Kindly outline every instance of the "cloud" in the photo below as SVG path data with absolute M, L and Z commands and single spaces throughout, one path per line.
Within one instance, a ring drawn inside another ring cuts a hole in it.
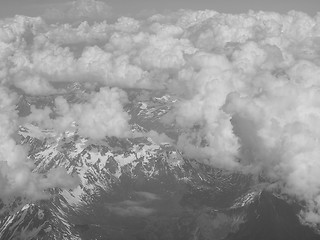
M 156 212 L 156 209 L 149 207 L 150 203 L 161 199 L 155 194 L 147 192 L 134 192 L 133 195 L 134 200 L 125 200 L 121 202 L 112 204 L 107 204 L 106 206 L 108 210 L 114 214 L 124 217 L 145 217 L 150 215 Z
M 108 25 L 106 21 L 101 22 L 97 22 L 91 25 L 86 21 L 80 23 L 76 28 L 71 24 L 67 24 L 60 25 L 54 28 L 47 32 L 45 36 L 46 40 L 48 39 L 52 42 L 59 44 L 74 46 L 74 45 L 83 43 L 86 44 L 99 44 L 108 42 L 110 35 L 112 32 L 112 28 Z M 86 47 L 87 45 L 82 46 Z
M 39 76 L 28 76 L 28 74 L 24 73 L 20 73 L 14 77 L 14 86 L 20 89 L 26 93 L 26 94 L 33 95 L 41 96 L 42 95 L 49 95 L 54 94 L 58 92 L 50 83 Z
M 123 106 L 128 100 L 125 92 L 116 88 L 109 88 L 105 87 L 100 89 L 97 93 L 93 92 L 87 96 L 88 100 L 83 103 L 70 104 L 64 97 L 60 96 L 55 98 L 55 110 L 48 107 L 42 108 L 36 108 L 35 106 L 31 106 L 31 114 L 24 118 L 24 122 L 37 124 L 43 128 L 52 128 L 59 132 L 63 132 L 73 127 L 75 122 L 80 135 L 94 139 L 102 139 L 107 136 L 112 137 L 127 137 L 131 135 L 129 123 L 130 118 L 128 114 L 124 111 Z
M 0 89 L 0 164 L 0 197 L 3 201 L 14 197 L 23 196 L 35 200 L 49 197 L 44 191 L 48 188 L 60 187 L 61 188 L 72 188 L 76 186 L 78 182 L 75 177 L 69 176 L 66 172 L 61 170 L 62 169 L 52 170 L 47 177 L 40 174 L 34 173 L 32 171 L 35 166 L 31 159 L 27 159 L 28 149 L 16 142 L 14 136 L 17 131 L 18 125 L 18 116 L 15 108 L 18 98 L 18 96 L 5 87 L 1 86 Z M 59 183 L 56 178 L 57 174 L 59 177 Z
M 60 4 L 60 7 L 55 8 L 47 9 L 43 17 L 48 20 L 53 21 L 68 21 L 91 20 L 100 20 L 110 18 L 112 14 L 112 8 L 103 1 L 91 0 L 75 0 L 77 1 L 68 2 L 65 4 Z
M 79 124 L 79 132 L 81 135 L 90 137 L 96 139 L 96 138 L 100 139 L 106 136 L 124 137 L 129 135 L 130 129 L 128 122 L 130 118 L 128 114 L 123 110 L 123 104 L 127 102 L 127 98 L 125 93 L 120 90 L 115 88 L 111 89 L 105 88 L 101 88 L 99 93 L 94 95 L 88 104 L 76 105 L 72 106 L 71 112 L 75 112 L 74 116 L 75 115 L 79 117 L 75 119 L 80 119 L 76 122 Z
M 318 198 L 319 194 L 318 190 L 320 186 L 318 182 L 315 178 L 320 172 L 318 159 L 319 153 L 317 141 L 319 135 L 319 129 L 315 124 L 319 119 L 318 91 L 317 87 L 305 87 L 309 83 L 305 81 L 305 86 L 300 86 L 291 81 L 286 78 L 277 78 L 270 75 L 262 76 L 258 84 L 263 90 L 258 95 L 252 96 L 241 96 L 237 94 L 228 95 L 228 102 L 225 107 L 226 111 L 233 114 L 233 125 L 236 133 L 241 141 L 242 157 L 252 167 L 260 167 L 268 177 L 274 180 L 280 180 L 280 187 L 282 191 L 289 194 L 308 201 L 308 204 L 313 207 L 319 203 L 313 201 Z
M 136 202 L 133 202 L 128 200 L 120 203 L 119 206 L 108 206 L 108 210 L 113 213 L 120 216 L 125 217 L 145 217 L 150 215 L 154 213 L 155 211 L 154 209 L 141 206 L 140 207 L 140 203 Z
M 2 128 L 1 147 L 13 150 L 10 156 L 3 150 L 4 160 L 1 169 L 1 179 L 8 179 L 7 173 L 12 173 L 10 180 L 2 180 L 1 187 L 5 193 L 14 188 L 17 192 L 33 187 L 32 161 L 21 163 L 22 159 L 13 152 L 20 152 L 19 156 L 26 156 L 25 150 L 10 137 L 17 130 L 16 123 L 24 121 L 33 122 L 45 127 L 49 127 L 61 132 L 68 129 L 75 121 L 81 134 L 87 137 L 100 139 L 106 136 L 128 137 L 130 117 L 123 108 L 129 102 L 123 89 L 154 89 L 173 95 L 177 100 L 168 114 L 162 117 L 160 121 L 176 128 L 179 135 L 174 143 L 184 156 L 224 169 L 261 174 L 276 184 L 280 191 L 306 202 L 307 208 L 303 217 L 309 221 L 319 221 L 320 185 L 317 180 L 320 172 L 318 142 L 320 131 L 318 127 L 320 102 L 319 87 L 320 59 L 319 45 L 320 29 L 319 17 L 312 18 L 304 13 L 293 11 L 283 15 L 277 13 L 253 12 L 235 15 L 218 13 L 214 11 L 193 11 L 185 10 L 138 19 L 122 17 L 111 23 L 104 21 L 108 17 L 108 6 L 98 1 L 78 1 L 67 5 L 54 16 L 62 21 L 77 22 L 77 24 L 63 23 L 47 24 L 43 19 L 19 16 L 0 22 L 0 81 L 5 109 L 1 114 Z M 100 91 L 87 89 L 82 102 L 70 103 L 61 95 L 56 98 L 53 106 L 40 109 L 31 106 L 31 114 L 21 120 L 14 111 L 17 99 L 19 94 L 46 95 L 55 93 L 58 83 L 74 83 L 99 87 Z M 150 131 L 147 135 L 157 142 L 170 140 L 164 135 Z M 29 183 L 31 187 L 11 187 L 24 183 Z M 93 19 L 103 21 L 92 24 Z M 83 19 L 88 21 L 80 23 Z
M 150 131 L 143 135 L 149 137 L 153 142 L 159 145 L 162 144 L 167 143 L 172 144 L 174 141 L 170 138 L 164 133 L 159 134 L 159 133 L 153 130 Z
M 116 24 L 115 22 L 114 27 L 117 31 L 126 32 L 130 32 L 128 33 L 136 32 L 140 29 L 141 25 L 139 21 L 133 18 L 127 17 L 121 17 L 119 19 L 118 17 Z
M 60 167 L 56 167 L 58 168 L 51 169 L 47 174 L 46 178 L 41 179 L 42 181 L 42 186 L 43 184 L 45 188 L 60 187 L 58 188 L 72 189 L 76 188 L 80 183 L 80 178 L 76 175 L 69 175 L 66 170 L 66 169 Z
M 150 36 L 149 40 L 149 44 L 141 51 L 137 60 L 142 67 L 146 69 L 152 69 L 156 68 L 163 69 L 178 69 L 182 68 L 185 64 L 184 54 L 191 54 L 195 52 L 195 50 L 189 42 L 189 41 L 184 39 L 180 40 L 175 38 L 171 38 L 169 34 L 164 37 L 160 36 Z

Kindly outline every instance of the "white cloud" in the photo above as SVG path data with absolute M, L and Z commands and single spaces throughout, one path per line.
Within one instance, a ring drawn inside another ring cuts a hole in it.
M 39 76 L 28 76 L 28 74 L 22 72 L 15 76 L 14 81 L 14 86 L 20 89 L 26 93 L 26 94 L 33 95 L 47 95 L 54 94 L 58 92 L 49 82 Z
M 93 0 L 75 0 L 77 1 L 68 2 L 64 5 L 60 5 L 60 7 L 48 9 L 43 16 L 46 19 L 53 21 L 66 21 L 89 20 L 100 20 L 110 18 L 112 14 L 112 8 L 103 1 Z
M 128 114 L 124 111 L 123 106 L 128 100 L 125 92 L 116 88 L 101 88 L 99 92 L 94 92 L 87 96 L 87 101 L 83 103 L 78 103 L 72 104 L 68 103 L 66 99 L 59 95 L 55 100 L 55 109 L 53 110 L 48 107 L 41 109 L 31 106 L 31 114 L 24 118 L 24 122 L 34 123 L 44 128 L 53 128 L 59 132 L 63 132 L 73 127 L 73 124 L 76 123 L 80 135 L 94 139 L 102 139 L 107 136 L 112 137 L 127 137 L 131 135 L 129 123 L 130 118 Z M 53 115 L 58 115 L 55 117 L 50 117 Z
M 15 107 L 18 96 L 7 89 L 3 87 L 0 87 L 0 181 L 0 198 L 5 200 L 8 198 L 19 196 L 24 196 L 34 200 L 48 197 L 43 191 L 50 187 L 73 188 L 77 185 L 76 177 L 72 177 L 59 170 L 55 170 L 46 177 L 32 172 L 34 166 L 33 161 L 27 158 L 27 149 L 15 141 L 14 135 L 17 131 L 18 125 L 18 116 Z M 58 185 L 53 175 L 58 174 L 59 172 L 60 181 Z
M 106 136 L 110 136 L 121 137 L 129 136 L 130 128 L 128 123 L 129 119 L 129 115 L 125 112 L 123 108 L 123 104 L 127 102 L 126 93 L 116 88 L 110 89 L 106 88 L 102 88 L 99 93 L 95 94 L 90 100 L 88 104 L 77 105 L 73 106 L 71 111 L 77 112 L 76 114 L 78 119 L 79 129 L 79 134 L 86 136 L 96 139 L 102 138 Z
M 115 30 L 119 31 L 132 33 L 133 32 L 137 32 L 140 28 L 140 22 L 137 20 L 132 18 L 126 17 L 120 17 L 114 25 Z
M 293 12 L 283 15 L 276 13 L 252 12 L 236 15 L 222 14 L 212 11 L 190 11 L 184 10 L 164 15 L 155 15 L 146 19 L 119 18 L 115 23 L 90 23 L 92 19 L 108 17 L 108 7 L 98 1 L 79 1 L 71 4 L 56 18 L 74 20 L 85 19 L 89 21 L 78 24 L 58 24 L 48 25 L 40 18 L 17 17 L 0 22 L 0 83 L 6 90 L 1 93 L 6 103 L 12 85 L 29 94 L 50 94 L 54 92 L 52 85 L 59 82 L 84 82 L 88 85 L 102 86 L 100 92 L 93 92 L 81 103 L 71 104 L 61 97 L 56 99 L 54 111 L 60 113 L 55 119 L 50 117 L 53 109 L 47 108 L 41 109 L 31 108 L 31 114 L 25 120 L 62 131 L 68 128 L 73 122 L 77 122 L 82 135 L 93 138 L 102 138 L 106 136 L 127 137 L 129 130 L 129 116 L 122 107 L 127 103 L 126 94 L 118 89 L 109 87 L 160 89 L 176 96 L 178 100 L 171 111 L 162 121 L 174 123 L 181 133 L 176 144 L 185 154 L 211 165 L 229 169 L 244 170 L 264 174 L 269 178 L 277 181 L 280 190 L 306 202 L 310 208 L 305 212 L 305 218 L 310 221 L 318 221 L 320 186 L 316 178 L 320 175 L 318 143 L 320 132 L 318 127 L 320 101 L 319 92 L 320 54 L 319 50 L 320 24 L 319 17 L 312 18 L 303 13 Z M 22 168 L 14 164 L 20 160 L 13 152 L 2 165 L 0 177 L 6 179 L 6 172 L 14 173 L 10 181 L 3 180 L 1 187 L 4 191 L 15 183 L 33 182 L 29 162 L 22 163 Z M 7 123 L 20 121 L 14 111 L 16 101 L 8 101 L 1 117 L 2 125 L 9 127 L 1 133 L 1 145 L 25 155 L 24 150 L 9 137 L 17 129 Z M 151 132 L 149 136 L 159 143 L 167 138 L 163 135 Z
M 150 36 L 148 45 L 141 51 L 137 60 L 138 64 L 143 68 L 148 70 L 156 68 L 163 69 L 178 69 L 182 68 L 185 64 L 184 54 L 191 54 L 195 52 L 195 50 L 189 42 L 188 40 L 184 39 L 182 40 L 165 36 L 166 37 L 159 36 Z
M 104 43 L 108 42 L 109 36 L 112 30 L 110 25 L 108 25 L 106 21 L 100 22 L 95 22 L 94 24 L 90 24 L 86 21 L 82 22 L 76 27 L 70 24 L 62 24 L 52 28 L 45 35 L 46 38 L 55 43 L 68 45 L 69 44 L 73 44 L 73 45 L 81 43 L 87 44 Z

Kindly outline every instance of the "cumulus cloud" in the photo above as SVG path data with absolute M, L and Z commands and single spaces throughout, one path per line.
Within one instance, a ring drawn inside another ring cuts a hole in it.
M 118 88 L 133 88 L 161 90 L 178 98 L 170 112 L 160 119 L 164 123 L 178 128 L 179 135 L 174 143 L 186 156 L 217 167 L 263 175 L 277 184 L 283 194 L 288 194 L 306 202 L 308 207 L 304 214 L 306 221 L 319 222 L 320 196 L 320 184 L 317 180 L 320 173 L 318 142 L 320 131 L 317 126 L 319 121 L 320 25 L 320 18 L 293 11 L 283 15 L 276 13 L 252 12 L 236 15 L 218 13 L 214 11 L 195 11 L 182 10 L 164 15 L 158 14 L 145 19 L 121 17 L 111 24 L 106 21 L 92 23 L 92 19 L 107 19 L 109 9 L 105 4 L 97 1 L 78 1 L 70 4 L 55 17 L 75 21 L 88 20 L 78 24 L 48 24 L 40 18 L 17 17 L 0 21 L 0 82 L 5 88 L 3 101 L 7 101 L 15 89 L 20 89 L 19 94 L 46 95 L 55 93 L 54 85 L 63 82 L 78 82 L 101 87 L 100 91 L 92 91 L 86 94 L 83 102 L 75 103 L 68 102 L 62 95 L 55 98 L 54 107 L 31 108 L 31 114 L 23 120 L 61 131 L 68 129 L 75 121 L 81 135 L 97 139 L 107 136 L 128 137 L 130 116 L 123 109 L 128 100 L 125 93 Z M 24 150 L 10 138 L 11 134 L 16 131 L 8 122 L 23 121 L 14 113 L 15 101 L 8 101 L 5 108 L 12 109 L 2 113 L 1 120 L 7 128 L 0 143 L 15 152 L 20 152 L 19 156 L 25 156 Z M 12 153 L 10 164 L 6 161 L 1 168 L 3 180 L 7 178 L 6 172 L 20 171 L 29 173 L 13 175 L 11 182 L 2 180 L 2 190 L 16 182 L 32 182 L 32 173 L 20 169 L 31 169 L 32 162 L 14 165 L 20 159 Z M 151 137 L 155 142 L 170 141 L 165 135 L 150 131 L 146 136 Z
M 274 180 L 280 181 L 279 186 L 286 193 L 307 201 L 314 211 L 317 212 L 319 207 L 316 200 L 319 196 L 319 183 L 316 179 L 320 171 L 318 158 L 319 151 L 318 146 L 319 130 L 316 124 L 319 119 L 319 100 L 317 96 L 319 92 L 318 87 L 304 88 L 285 78 L 280 79 L 270 75 L 262 77 L 261 84 L 266 85 L 260 94 L 253 96 L 241 96 L 238 94 L 230 94 L 226 105 L 224 106 L 227 112 L 233 115 L 232 122 L 234 127 L 235 133 L 239 138 L 241 142 L 241 156 L 249 165 L 263 171 L 270 178 Z
M 27 159 L 27 149 L 23 146 L 22 146 L 15 140 L 14 135 L 17 131 L 18 125 L 18 116 L 15 109 L 15 105 L 18 99 L 16 94 L 13 93 L 1 85 L 0 90 L 0 147 L 0 198 L 3 200 L 13 197 L 22 196 L 27 197 L 34 200 L 48 197 L 44 191 L 48 188 L 58 187 L 65 188 L 74 188 L 78 182 L 77 178 L 69 175 L 60 169 L 52 170 L 47 177 L 32 172 L 33 168 L 35 167 L 31 159 Z M 59 176 L 59 181 L 58 183 L 55 176 Z
M 79 133 L 82 135 L 97 139 L 107 136 L 124 137 L 129 135 L 130 128 L 128 122 L 130 118 L 128 114 L 123 110 L 123 104 L 127 102 L 126 94 L 122 91 L 118 89 L 114 88 L 112 89 L 104 88 L 100 89 L 99 93 L 94 95 L 87 104 L 83 104 L 71 106 L 71 108 L 68 114 L 72 114 L 77 122 L 79 126 Z
M 22 72 L 16 75 L 13 80 L 14 82 L 14 86 L 25 92 L 26 94 L 39 96 L 43 95 L 47 95 L 54 94 L 58 92 L 50 83 L 39 76 L 38 75 L 34 75 L 28 76 L 28 74 Z
M 48 39 L 52 42 L 65 45 L 73 46 L 74 48 L 78 45 L 84 44 L 83 47 L 84 47 L 88 44 L 99 44 L 108 42 L 110 35 L 112 32 L 112 26 L 108 25 L 106 21 L 100 22 L 95 22 L 94 24 L 90 24 L 86 21 L 80 23 L 76 28 L 71 24 L 66 23 L 53 28 L 45 34 L 45 36 L 39 36 L 39 41 L 45 37 L 45 40 Z
M 102 139 L 107 136 L 122 137 L 130 136 L 129 115 L 124 111 L 123 106 L 128 100 L 125 92 L 117 88 L 101 88 L 98 93 L 88 94 L 86 103 L 79 103 L 71 104 L 62 96 L 55 97 L 55 108 L 53 109 L 49 108 L 48 106 L 43 108 L 36 108 L 35 106 L 31 106 L 31 113 L 24 120 L 25 122 L 34 123 L 44 128 L 52 128 L 59 132 L 63 132 L 73 127 L 74 123 L 76 123 L 78 131 L 82 136 L 94 139 Z
M 110 18 L 112 13 L 112 8 L 103 1 L 93 0 L 75 0 L 77 1 L 68 2 L 65 4 L 60 4 L 59 7 L 48 9 L 43 16 L 46 19 L 53 21 L 68 21 L 91 20 L 100 20 Z

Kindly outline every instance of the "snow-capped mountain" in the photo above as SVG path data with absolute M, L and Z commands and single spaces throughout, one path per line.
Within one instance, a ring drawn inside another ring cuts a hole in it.
M 253 180 L 251 176 L 217 169 L 200 163 L 193 159 L 184 158 L 170 143 L 156 143 L 149 137 L 140 137 L 120 139 L 112 137 L 97 141 L 79 136 L 76 124 L 70 131 L 61 134 L 29 124 L 20 127 L 21 144 L 29 146 L 29 158 L 33 160 L 36 167 L 34 171 L 44 174 L 53 168 L 64 167 L 69 173 L 79 175 L 81 184 L 73 190 L 49 189 L 50 199 L 31 203 L 26 199 L 15 199 L 11 202 L 0 205 L 0 240 L 15 239 L 172 239 L 176 240 L 183 239 L 286 239 L 304 236 L 308 239 L 320 239 L 310 228 L 301 225 L 296 214 L 298 210 L 292 208 L 284 201 L 267 192 L 252 188 Z M 131 116 L 132 131 L 146 132 L 150 130 L 163 131 L 174 138 L 175 130 L 160 123 L 159 119 L 170 110 L 175 99 L 167 95 L 158 95 L 145 91 L 130 91 L 129 96 L 130 100 L 127 109 Z M 79 101 L 81 93 L 76 88 L 69 96 L 69 101 Z M 35 98 L 25 97 L 20 103 L 24 110 Z M 38 100 L 42 105 L 51 104 L 53 97 Z M 247 231 L 257 227 L 259 232 Z M 281 225 L 283 229 L 275 228 L 276 223 Z M 262 238 L 267 230 L 269 238 Z M 284 232 L 293 230 L 289 235 Z M 278 236 L 275 232 L 281 232 Z

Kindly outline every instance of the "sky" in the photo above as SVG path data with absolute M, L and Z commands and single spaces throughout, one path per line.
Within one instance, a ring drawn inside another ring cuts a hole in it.
M 282 13 L 285 13 L 291 10 L 296 10 L 305 12 L 313 16 L 319 11 L 319 0 L 287 0 L 283 1 L 275 0 L 208 0 L 160 0 L 109 0 L 104 2 L 113 7 L 113 10 L 119 14 L 132 15 L 138 14 L 145 11 L 156 12 L 167 10 L 188 9 L 197 10 L 208 9 L 226 13 L 245 13 L 251 9 L 257 11 L 261 10 L 266 11 L 274 11 Z M 1 0 L 0 7 L 0 18 L 9 17 L 18 14 L 33 16 L 41 15 L 46 9 L 61 5 L 72 1 L 60 0 Z

